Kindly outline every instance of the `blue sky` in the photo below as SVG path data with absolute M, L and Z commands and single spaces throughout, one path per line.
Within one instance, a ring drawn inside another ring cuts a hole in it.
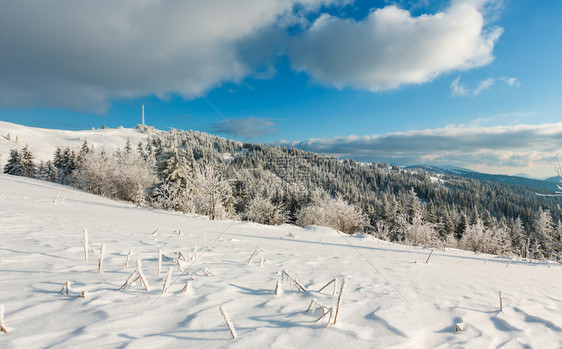
M 251 142 L 279 143 L 364 161 L 383 161 L 407 165 L 416 164 L 455 165 L 493 173 L 526 173 L 540 177 L 554 175 L 554 165 L 562 155 L 561 21 L 562 2 L 519 0 L 393 1 L 303 0 L 175 2 L 161 0 L 149 2 L 112 1 L 47 4 L 35 0 L 0 4 L 0 41 L 4 54 L 0 56 L 0 120 L 45 128 L 84 129 L 95 127 L 133 127 L 140 122 L 141 104 L 145 105 L 146 123 L 160 129 L 193 129 Z

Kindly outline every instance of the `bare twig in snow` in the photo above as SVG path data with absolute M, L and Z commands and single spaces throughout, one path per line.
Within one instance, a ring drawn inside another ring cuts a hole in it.
M 68 295 L 71 290 L 71 282 L 65 282 L 65 283 L 59 293 L 61 293 L 61 295 L 64 291 L 66 296 L 67 295 Z
M 425 263 L 426 264 L 428 264 L 431 257 L 434 251 L 433 249 L 432 249 Z
M 337 285 L 337 279 L 335 278 L 329 282 L 318 291 L 319 292 L 320 292 L 333 283 L 334 284 L 333 288 L 333 292 L 332 292 L 334 296 L 335 296 Z

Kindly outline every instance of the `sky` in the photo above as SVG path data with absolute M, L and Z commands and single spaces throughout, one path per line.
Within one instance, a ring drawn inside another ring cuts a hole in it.
M 405 165 L 423 164 L 457 166 L 489 173 L 526 174 L 541 178 L 555 175 L 554 167 L 562 156 L 562 34 L 561 1 L 501 0 L 430 0 L 406 1 L 320 0 L 172 1 L 162 0 L 38 1 L 21 0 L 0 2 L 0 120 L 37 127 L 75 130 L 106 127 L 133 127 L 141 122 L 141 108 L 144 104 L 146 124 L 165 130 L 170 128 L 208 132 L 236 140 L 294 146 L 345 158 Z

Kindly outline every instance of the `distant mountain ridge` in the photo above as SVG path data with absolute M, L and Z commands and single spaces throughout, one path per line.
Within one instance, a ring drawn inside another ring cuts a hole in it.
M 458 167 L 446 166 L 441 167 L 429 165 L 416 165 L 414 166 L 409 166 L 406 168 L 415 168 L 422 169 L 429 172 L 446 175 L 454 175 L 473 179 L 496 182 L 504 184 L 524 186 L 550 191 L 555 191 L 557 188 L 556 184 L 560 183 L 558 176 L 551 177 L 544 180 L 530 178 L 526 177 L 483 173 Z

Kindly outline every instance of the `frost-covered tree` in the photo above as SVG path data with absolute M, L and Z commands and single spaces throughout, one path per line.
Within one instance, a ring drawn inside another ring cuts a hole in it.
M 34 162 L 34 156 L 30 150 L 29 149 L 28 145 L 26 145 L 21 151 L 21 164 L 23 173 L 22 175 L 26 177 L 34 177 L 36 173 L 36 166 Z
M 285 223 L 287 219 L 283 206 L 274 204 L 269 200 L 264 198 L 259 195 L 250 200 L 245 209 L 244 214 L 244 218 L 247 220 L 262 224 L 277 225 Z
M 400 235 L 400 239 L 403 243 L 414 246 L 419 245 L 426 245 L 438 242 L 437 234 L 435 229 L 436 225 L 430 222 L 424 222 L 421 212 L 415 212 L 413 218 L 406 214 L 400 214 L 397 219 L 398 232 Z
M 46 162 L 41 161 L 39 168 L 37 172 L 37 178 L 43 180 L 53 182 L 57 182 L 58 180 L 58 171 L 54 166 L 50 160 Z
M 317 191 L 311 194 L 311 203 L 303 207 L 299 213 L 297 223 L 302 226 L 315 225 L 327 226 L 343 232 L 349 234 L 363 231 L 365 225 L 366 219 L 360 208 L 347 202 L 342 196 L 338 196 L 332 199 L 328 197 L 326 193 L 322 191 Z
M 491 254 L 502 254 L 508 252 L 510 249 L 510 241 L 505 227 L 486 227 L 482 219 L 477 216 L 476 215 L 474 223 L 468 225 L 464 234 L 459 242 L 459 246 L 464 249 L 473 251 Z
M 529 251 L 528 236 L 525 232 L 521 218 L 517 217 L 513 222 L 510 228 L 509 234 L 511 240 L 514 247 L 514 251 L 524 258 L 528 257 Z
M 59 183 L 65 184 L 69 184 L 71 182 L 71 178 L 72 172 L 76 169 L 77 163 L 77 156 L 74 150 L 67 147 L 64 150 L 58 146 L 57 147 L 54 155 L 53 164 L 58 170 L 58 177 Z
M 157 138 L 158 145 L 153 156 L 152 147 L 147 147 L 146 159 L 145 162 L 149 165 L 154 162 L 156 174 L 161 181 L 153 186 L 150 191 L 149 198 L 153 205 L 159 208 L 171 210 L 178 210 L 186 213 L 193 212 L 195 208 L 193 179 L 195 172 L 193 155 L 190 149 L 186 149 L 178 146 L 175 136 L 173 139 Z
M 234 214 L 233 207 L 233 202 L 232 189 L 224 173 L 224 168 L 214 165 L 200 165 L 197 168 L 194 178 L 192 180 L 194 191 L 194 197 L 195 209 L 197 213 L 204 214 L 208 216 L 211 220 L 230 217 Z
M 535 217 L 533 224 L 533 230 L 531 234 L 531 254 L 533 258 L 538 258 L 542 259 L 550 257 L 556 253 L 555 248 L 555 230 L 551 215 L 549 210 L 543 210 L 541 206 Z
M 146 195 L 146 190 L 155 182 L 155 178 L 150 167 L 140 155 L 133 153 L 108 154 L 101 149 L 94 149 L 83 155 L 76 170 L 72 173 L 72 184 L 80 189 L 100 195 L 140 203 L 144 202 Z

